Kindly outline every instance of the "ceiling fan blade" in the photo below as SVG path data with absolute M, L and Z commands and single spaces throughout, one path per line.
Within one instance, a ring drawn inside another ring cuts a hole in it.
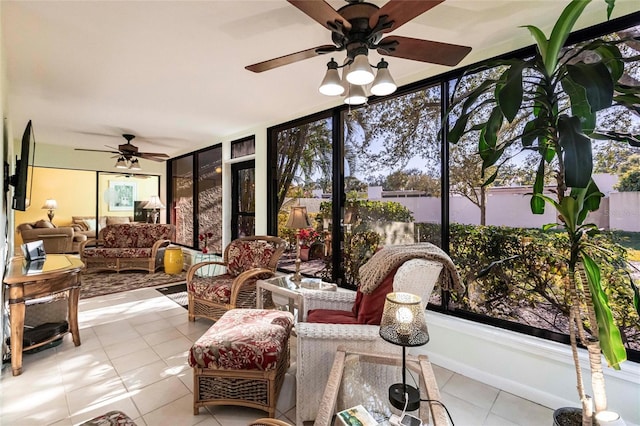
M 166 161 L 166 158 L 161 158 L 153 156 L 149 156 L 139 155 L 137 157 L 147 160 L 158 162 L 162 162 Z
M 433 41 L 412 38 L 399 36 L 388 36 L 381 40 L 376 47 L 378 52 L 382 55 L 386 55 L 419 61 L 449 66 L 455 66 L 471 51 L 471 47 Z
M 348 32 L 351 28 L 351 24 L 331 6 L 323 0 L 288 0 L 288 2 L 319 23 L 332 31 L 335 29 L 334 21 L 341 21 L 341 27 L 345 29 Z
M 139 152 L 135 154 L 134 155 L 141 158 L 149 158 L 156 157 L 160 159 L 167 158 L 169 158 L 169 155 L 162 153 L 157 153 Z
M 120 154 L 120 152 L 118 151 L 100 150 L 95 149 L 91 149 L 75 148 L 75 150 L 82 151 L 98 152 L 105 153 Z
M 323 45 L 317 47 L 290 54 L 258 63 L 244 67 L 248 70 L 257 73 L 259 73 L 279 67 L 327 53 L 340 50 L 339 48 L 333 45 Z
M 392 31 L 416 17 L 436 6 L 445 0 L 390 0 L 369 18 L 369 27 L 374 28 L 378 24 L 381 17 L 386 16 L 384 22 L 379 22 L 383 26 L 381 29 L 384 34 Z M 393 25 L 387 27 L 384 23 L 393 21 Z

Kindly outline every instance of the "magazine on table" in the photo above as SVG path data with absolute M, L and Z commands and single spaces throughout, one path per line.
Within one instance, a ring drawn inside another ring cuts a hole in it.
M 376 426 L 379 424 L 366 409 L 361 405 L 357 405 L 357 406 L 346 409 L 337 413 L 337 417 L 339 418 L 343 425 L 350 426 Z

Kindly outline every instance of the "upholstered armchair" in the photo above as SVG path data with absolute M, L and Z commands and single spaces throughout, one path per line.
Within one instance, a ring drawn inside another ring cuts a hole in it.
M 187 273 L 188 315 L 190 321 L 195 321 L 196 317 L 203 317 L 216 321 L 228 310 L 236 308 L 256 308 L 256 280 L 268 278 L 275 274 L 277 264 L 286 247 L 286 241 L 278 237 L 272 236 L 249 236 L 234 240 L 225 249 L 222 262 L 216 261 L 206 261 L 192 265 Z M 212 276 L 203 272 L 207 270 L 210 265 L 219 265 L 226 268 L 226 274 Z
M 78 252 L 80 244 L 88 238 L 86 236 L 76 233 L 73 227 L 67 226 L 57 227 L 49 221 L 45 220 L 40 220 L 33 223 L 25 223 L 21 224 L 17 227 L 17 231 L 19 232 L 24 243 L 42 240 L 44 248 L 46 253 L 65 253 Z
M 338 345 L 348 349 L 386 353 L 397 355 L 399 348 L 383 340 L 379 335 L 379 326 L 386 294 L 395 291 L 409 292 L 420 296 L 425 307 L 438 280 L 445 286 L 461 286 L 455 267 L 448 256 L 434 245 L 416 244 L 408 246 L 394 246 L 388 247 L 375 254 L 360 270 L 361 284 L 358 292 L 304 292 L 304 322 L 296 324 L 297 340 L 297 370 L 296 379 L 297 385 L 296 424 L 315 420 L 319 406 L 319 395 L 323 394 Z M 389 259 L 388 251 L 401 253 L 391 253 L 395 263 L 390 263 L 387 268 L 374 268 L 373 274 L 363 274 L 363 269 L 373 261 Z M 409 246 L 415 248 L 415 257 L 402 255 L 402 251 Z M 366 291 L 374 289 L 366 294 L 361 291 L 364 287 Z M 428 253 L 433 251 L 438 255 L 432 256 Z M 420 249 L 427 249 L 422 256 Z

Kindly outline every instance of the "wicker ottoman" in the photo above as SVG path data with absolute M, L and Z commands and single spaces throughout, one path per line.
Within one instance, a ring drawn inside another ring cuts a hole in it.
M 228 311 L 195 342 L 188 355 L 189 364 L 194 370 L 194 415 L 199 414 L 199 407 L 211 405 L 237 405 L 255 408 L 266 411 L 270 417 L 274 417 L 278 397 L 289 363 L 289 336 L 294 323 L 292 313 L 281 311 L 257 309 L 233 309 Z

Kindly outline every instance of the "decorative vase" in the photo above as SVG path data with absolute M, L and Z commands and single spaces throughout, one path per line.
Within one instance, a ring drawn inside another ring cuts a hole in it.
M 306 246 L 302 246 L 301 248 L 300 246 L 300 259 L 303 261 L 308 261 L 309 259 L 309 257 L 310 247 Z

